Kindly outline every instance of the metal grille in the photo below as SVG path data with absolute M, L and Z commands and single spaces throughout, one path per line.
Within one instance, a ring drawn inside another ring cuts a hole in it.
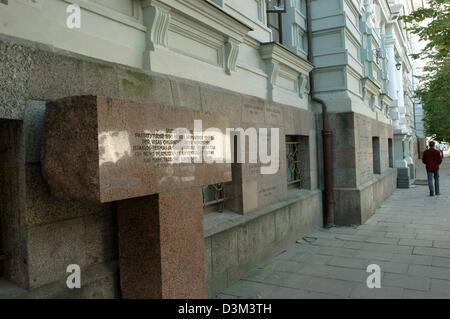
M 203 187 L 203 207 L 208 209 L 209 212 L 214 211 L 223 212 L 224 208 L 225 199 L 224 198 L 224 183 L 217 183 L 219 184 L 214 184 Z
M 289 186 L 296 186 L 300 187 L 302 185 L 303 177 L 303 173 L 301 169 L 300 150 L 300 141 L 286 141 L 286 155 L 287 177 L 287 181 Z

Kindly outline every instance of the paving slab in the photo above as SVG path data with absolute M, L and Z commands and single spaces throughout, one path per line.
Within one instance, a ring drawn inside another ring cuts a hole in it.
M 326 229 L 320 229 L 299 240 L 289 248 L 217 296 L 219 298 L 260 298 L 293 299 L 360 298 L 368 299 L 387 298 L 426 299 L 430 298 L 450 299 L 450 211 L 448 207 L 450 203 L 450 170 L 441 172 L 441 196 L 429 197 L 427 186 L 415 185 L 409 189 L 397 189 L 367 221 L 364 225 L 345 227 L 334 227 Z M 372 264 L 379 265 L 381 272 L 381 288 L 368 288 L 366 282 L 371 273 L 367 272 L 367 267 Z M 419 166 L 417 178 L 425 178 Z

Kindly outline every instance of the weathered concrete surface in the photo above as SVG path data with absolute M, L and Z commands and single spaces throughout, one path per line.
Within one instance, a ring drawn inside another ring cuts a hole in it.
M 228 212 L 207 215 L 204 220 L 205 236 L 205 258 L 207 273 L 207 297 L 213 297 L 218 293 L 230 286 L 262 264 L 294 243 L 300 237 L 309 234 L 320 227 L 322 222 L 321 207 L 321 191 L 291 191 L 287 200 L 244 215 Z
M 321 229 L 304 238 L 231 287 L 219 294 L 217 298 L 400 298 L 450 298 L 450 212 L 448 208 L 450 201 L 450 170 L 442 169 L 441 174 L 441 196 L 429 197 L 427 186 L 413 186 L 409 189 L 397 189 L 393 194 L 364 225 L 353 227 L 338 227 L 325 230 Z M 367 289 L 366 280 L 369 275 L 366 271 L 368 264 L 377 264 L 382 268 L 381 289 Z M 423 166 L 417 168 L 418 179 L 425 179 Z
M 96 265 L 82 271 L 81 282 L 81 289 L 71 289 L 67 288 L 66 282 L 65 278 L 32 290 L 28 290 L 20 287 L 4 278 L 0 278 L 0 299 L 111 299 L 120 297 L 119 284 L 118 262 L 110 262 L 103 264 Z

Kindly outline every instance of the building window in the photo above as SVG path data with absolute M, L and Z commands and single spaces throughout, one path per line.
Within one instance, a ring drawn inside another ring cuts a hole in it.
M 302 163 L 300 149 L 301 151 L 301 140 L 299 136 L 286 136 L 286 156 L 287 178 L 288 188 L 300 188 L 303 184 Z
M 275 42 L 283 43 L 282 18 L 282 14 L 286 12 L 286 0 L 266 0 L 267 25 L 272 31 L 272 35 L 274 43 Z
M 213 212 L 223 212 L 224 208 L 225 201 L 224 194 L 224 183 L 217 183 L 219 184 L 214 184 L 203 187 L 203 205 L 205 214 Z
M 393 162 L 393 142 L 391 138 L 389 138 L 388 141 L 388 155 L 389 163 L 389 167 L 392 168 L 394 167 Z
M 372 140 L 373 161 L 373 173 L 376 174 L 381 174 L 380 152 L 380 141 L 379 137 L 373 137 Z

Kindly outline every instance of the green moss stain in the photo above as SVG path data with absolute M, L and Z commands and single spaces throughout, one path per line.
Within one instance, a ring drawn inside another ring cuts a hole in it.
M 109 65 L 103 64 L 97 64 L 96 67 L 100 70 L 105 71 L 114 70 L 114 67 Z
M 150 92 L 151 79 L 147 75 L 137 72 L 130 71 L 126 71 L 127 75 L 128 75 L 128 79 L 122 79 L 122 84 L 123 92 L 126 97 L 141 99 L 146 99 Z
M 137 81 L 141 83 L 148 83 L 149 81 L 149 77 L 146 75 L 142 73 L 130 71 L 127 71 L 127 74 L 131 77 L 135 79 Z
M 114 66 L 112 65 L 105 64 L 93 62 L 87 62 L 88 67 L 90 67 L 90 68 L 102 71 L 112 71 L 114 70 Z

